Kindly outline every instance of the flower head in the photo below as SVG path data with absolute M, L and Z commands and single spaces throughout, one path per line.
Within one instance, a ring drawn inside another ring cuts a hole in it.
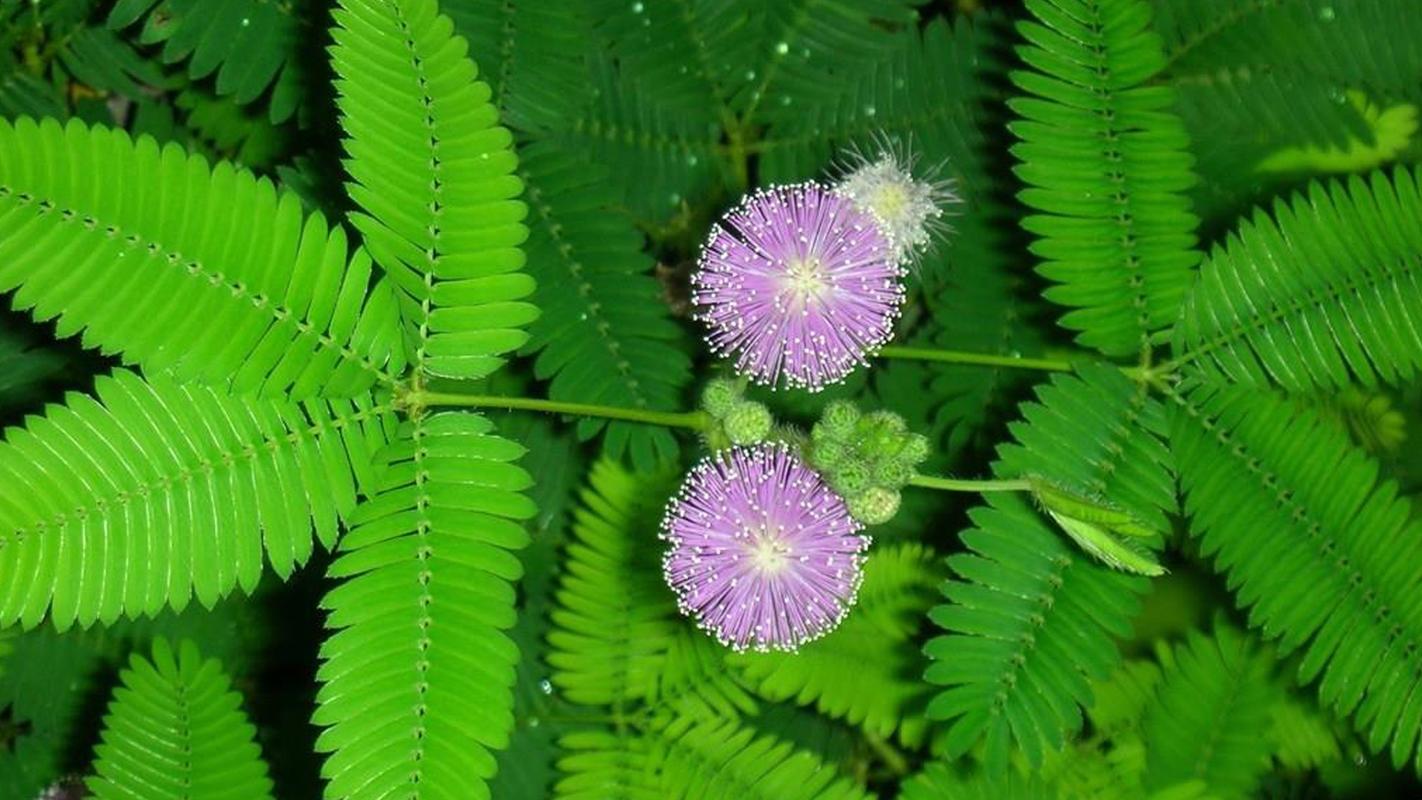
M 888 340 L 904 294 L 900 280 L 904 272 L 895 260 L 892 244 L 873 216 L 842 195 L 813 182 L 765 189 L 751 195 L 712 229 L 693 279 L 693 299 L 701 309 L 697 317 L 710 326 L 709 344 L 720 354 L 733 354 L 737 369 L 759 383 L 806 387 L 815 390 L 844 378 L 873 349 Z
M 860 151 L 851 151 L 840 181 L 833 187 L 836 191 L 850 198 L 878 221 L 890 241 L 896 262 L 905 263 L 913 261 L 930 247 L 935 235 L 948 228 L 942 218 L 945 206 L 961 202 L 952 179 L 937 179 L 938 168 L 919 170 L 924 174 L 915 177 L 916 158 L 908 147 L 899 148 L 885 136 L 876 140 L 877 152 L 872 157 Z
M 736 448 L 703 461 L 693 469 L 666 513 L 661 536 L 671 544 L 664 560 L 664 574 L 683 612 L 696 618 L 699 625 L 734 649 L 793 650 L 835 628 L 853 604 L 862 574 L 862 555 L 870 540 L 856 533 L 861 527 L 849 514 L 845 502 L 783 443 Z

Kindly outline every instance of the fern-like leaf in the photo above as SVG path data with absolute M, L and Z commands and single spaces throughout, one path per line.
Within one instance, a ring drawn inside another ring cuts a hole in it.
M 232 390 L 302 398 L 355 396 L 376 384 L 392 384 L 403 366 L 393 294 L 383 281 L 370 288 L 371 261 L 360 249 L 349 255 L 343 230 L 329 228 L 319 213 L 304 217 L 298 198 L 223 161 L 213 166 L 171 144 L 161 148 L 147 136 L 134 141 L 121 131 L 24 119 L 14 124 L 0 123 L 0 292 L 18 288 L 13 303 L 43 321 L 57 317 L 57 334 L 63 338 L 83 330 L 85 344 L 116 353 L 148 371 L 225 386 Z
M 1414 223 L 1422 214 L 1422 189 L 1414 170 L 1400 169 L 1392 173 L 1310 186 L 1307 193 L 1274 205 L 1272 219 L 1261 213 L 1241 225 L 1224 246 L 1215 249 L 1187 300 L 1173 338 L 1176 360 L 1193 363 L 1216 379 L 1259 385 L 1273 382 L 1302 393 L 1317 387 L 1342 388 L 1355 381 L 1369 387 L 1410 378 L 1422 363 L 1422 229 Z
M 426 375 L 472 379 L 488 375 L 504 363 L 504 355 L 523 345 L 529 336 L 521 329 L 537 316 L 537 308 L 522 300 L 534 290 L 534 281 L 523 273 L 526 205 L 516 199 L 522 190 L 509 131 L 499 126 L 488 85 L 475 79 L 476 67 L 466 54 L 467 44 L 431 0 L 348 0 L 337 10 L 332 55 L 344 131 L 350 194 L 364 212 L 351 216 L 375 259 L 392 277 L 399 291 L 411 361 Z
M 560 741 L 566 754 L 558 763 L 565 777 L 555 786 L 555 796 L 563 800 L 633 800 L 641 798 L 743 798 L 747 800 L 868 800 L 869 795 L 810 753 L 769 736 L 758 736 L 752 728 L 740 727 L 734 722 L 707 722 L 673 735 L 664 733 L 639 736 L 609 730 L 570 734 Z
M 927 690 L 919 678 L 923 665 L 910 643 L 942 577 L 935 554 L 920 544 L 904 544 L 874 550 L 865 563 L 863 584 L 854 611 L 836 631 L 792 654 L 734 654 L 730 659 L 763 697 L 774 702 L 793 698 L 798 704 L 814 704 L 819 711 L 861 726 L 872 735 L 888 737 L 897 731 L 901 740 L 912 747 L 922 743 L 928 725 L 923 715 Z
M 162 44 L 162 58 L 167 64 L 187 59 L 189 77 L 196 80 L 215 74 L 217 93 L 231 96 L 240 104 L 251 103 L 275 83 L 268 105 L 271 121 L 279 123 L 293 116 L 299 103 L 303 77 L 300 59 L 296 57 L 303 36 L 310 36 L 298 14 L 304 0 L 277 2 L 270 0 L 225 0 L 216 6 L 206 0 L 119 0 L 110 10 L 106 23 L 111 30 L 122 30 L 143 19 L 139 40 L 145 44 Z
M 216 659 L 203 660 L 193 642 L 184 640 L 175 652 L 166 639 L 155 639 L 151 660 L 135 653 L 105 716 L 101 743 L 96 747 L 95 776 L 88 780 L 87 787 L 97 800 L 255 800 L 272 797 L 272 784 L 255 738 L 256 731 L 240 709 L 241 699 Z
M 754 709 L 754 703 L 725 672 L 724 648 L 690 625 L 677 609 L 674 595 L 662 579 L 657 531 L 662 504 L 672 489 L 668 473 L 636 474 L 605 459 L 592 467 L 577 510 L 553 613 L 548 662 L 554 667 L 553 682 L 574 704 L 624 706 L 637 702 L 654 705 L 678 702 L 693 694 L 692 702 L 705 702 L 720 715 L 735 716 Z
M 264 555 L 283 577 L 312 555 L 311 529 L 327 547 L 336 540 L 338 521 L 355 507 L 358 486 L 368 491 L 373 481 L 367 464 L 394 427 L 391 410 L 367 398 L 306 404 L 238 397 L 156 376 L 148 382 L 125 370 L 97 380 L 97 399 L 71 393 L 67 406 L 51 406 L 46 417 L 31 417 L 25 429 L 11 429 L 0 449 L 0 480 L 7 488 L 0 502 L 0 621 L 35 625 L 47 611 L 58 628 L 154 613 L 166 605 L 182 609 L 194 595 L 206 608 L 237 586 L 250 593 L 261 574 Z
M 659 296 L 661 289 L 649 274 L 653 261 L 642 253 L 642 236 L 615 212 L 605 170 L 544 143 L 533 143 L 521 150 L 522 169 L 533 214 L 533 233 L 528 244 L 530 270 L 544 289 L 534 296 L 544 315 L 533 324 L 531 345 L 540 351 L 534 367 L 536 376 L 550 380 L 550 398 L 667 411 L 681 407 L 681 396 L 690 379 L 690 360 L 680 346 L 685 339 Z M 664 428 L 614 422 L 606 425 L 605 452 L 614 459 L 630 452 L 633 464 L 647 471 L 676 458 L 676 439 Z M 600 420 L 583 420 L 578 430 L 585 439 L 605 427 Z
M 1222 799 L 1254 797 L 1258 783 L 1270 760 L 1273 706 L 1282 699 L 1282 690 L 1273 678 L 1273 660 L 1239 632 L 1219 623 L 1210 637 L 1194 631 L 1174 650 L 1142 728 L 1147 757 L 1146 786 L 1160 790 L 1190 780 L 1202 780 L 1213 795 Z
M 1056 786 L 1035 778 L 1021 776 L 1014 772 L 1000 774 L 983 771 L 971 772 L 939 762 L 932 762 L 903 782 L 898 800 L 943 800 L 948 797 L 954 800 L 1053 800 L 1061 796 Z
M 1013 82 L 1030 95 L 1008 103 L 1020 118 L 1009 126 L 1022 141 L 1011 149 L 1020 162 L 1016 172 L 1029 186 L 1019 198 L 1040 213 L 1025 218 L 1022 226 L 1039 237 L 1031 249 L 1044 260 L 1037 271 L 1059 284 L 1046 291 L 1046 298 L 1073 308 L 1060 322 L 1080 332 L 1079 341 L 1111 355 L 1134 355 L 1150 344 L 1151 334 L 1172 324 L 1198 258 L 1194 232 L 1196 222 L 1184 193 L 1194 181 L 1184 128 L 1172 112 L 1173 94 L 1169 88 L 1142 85 L 1165 64 L 1160 39 L 1149 27 L 1151 10 L 1145 0 L 1029 0 L 1027 7 L 1040 22 L 1023 21 L 1017 29 L 1030 44 L 1018 53 L 1034 70 L 1013 73 Z
M 323 599 L 332 633 L 322 646 L 316 724 L 325 727 L 316 746 L 329 755 L 323 767 L 329 798 L 380 798 L 489 797 L 486 781 L 496 770 L 492 751 L 506 746 L 512 723 L 512 691 L 519 651 L 506 632 L 514 624 L 514 584 L 523 572 L 515 551 L 527 545 L 528 535 L 521 522 L 537 512 L 522 492 L 532 483 L 528 473 L 513 464 L 524 448 L 493 433 L 492 422 L 475 414 L 452 412 L 413 419 L 402 425 L 401 434 L 378 458 L 379 493 L 356 509 L 328 574 L 344 581 Z
M 1379 479 L 1379 465 L 1352 446 L 1344 432 L 1298 405 L 1248 387 L 1206 385 L 1174 395 L 1172 433 L 1193 534 L 1229 580 L 1241 604 L 1248 607 L 1250 624 L 1278 641 L 1282 653 L 1303 649 L 1298 675 L 1305 684 L 1322 675 L 1318 690 L 1322 703 L 1343 715 L 1351 714 L 1375 751 L 1389 745 L 1393 762 L 1400 766 L 1413 756 L 1422 726 L 1422 601 L 1414 588 L 1422 576 L 1422 525 L 1410 517 L 1410 503 L 1398 497 L 1395 483 Z
M 1112 638 L 1127 635 L 1146 582 L 1095 563 L 1020 496 L 999 493 L 969 514 L 976 527 L 961 536 L 971 553 L 950 557 L 949 565 L 959 577 L 943 587 L 950 604 L 936 607 L 930 616 L 949 633 L 930 641 L 925 650 L 935 662 L 925 673 L 929 682 L 947 687 L 929 704 L 929 716 L 952 721 L 945 743 L 950 754 L 963 754 L 985 737 L 989 763 L 999 766 L 1007 762 L 1009 740 L 1017 742 L 1031 763 L 1041 763 L 1044 751 L 1060 749 L 1082 723 L 1080 706 L 1091 704 L 1090 680 L 1104 678 L 1119 660 Z M 1000 476 L 1041 475 L 1088 496 L 1106 496 L 1158 529 L 1165 530 L 1165 513 L 1175 505 L 1170 458 L 1159 438 L 1166 428 L 1162 408 L 1112 368 L 1095 366 L 1070 377 L 1060 377 L 1039 391 L 1039 402 L 1023 405 L 1024 421 L 1011 426 L 1018 443 L 1002 446 L 994 472 Z

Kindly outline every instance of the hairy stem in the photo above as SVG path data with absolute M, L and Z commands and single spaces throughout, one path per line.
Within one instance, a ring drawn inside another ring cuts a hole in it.
M 1025 479 L 995 480 L 956 479 L 927 475 L 915 475 L 909 481 L 909 485 L 945 491 L 967 492 L 1030 491 L 1031 483 Z
M 710 417 L 703 411 L 677 412 L 666 412 L 620 407 L 564 402 L 535 398 L 489 395 L 476 395 L 446 392 L 414 391 L 404 395 L 403 404 L 408 408 L 422 408 L 435 406 L 485 408 L 538 411 L 548 413 L 603 418 L 703 431 L 708 425 Z
M 1050 359 L 1019 357 L 961 351 L 898 346 L 887 346 L 880 348 L 878 355 L 883 358 L 909 360 L 929 361 L 958 364 L 988 366 L 1056 372 L 1069 372 L 1073 370 L 1072 364 L 1067 361 Z

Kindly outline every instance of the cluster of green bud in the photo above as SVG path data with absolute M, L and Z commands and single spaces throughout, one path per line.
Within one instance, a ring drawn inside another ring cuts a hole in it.
M 702 392 L 701 407 L 713 419 L 704 434 L 709 449 L 715 451 L 736 445 L 748 445 L 763 441 L 770 435 L 774 420 L 768 409 L 762 403 L 743 399 L 744 382 L 726 379 L 716 379 L 709 382 Z
M 902 417 L 887 411 L 861 412 L 849 401 L 833 401 L 826 406 L 819 421 L 813 427 L 807 450 L 809 461 L 824 477 L 831 487 L 846 499 L 850 513 L 866 525 L 881 524 L 893 518 L 900 506 L 900 491 L 914 476 L 917 465 L 929 456 L 930 446 L 925 436 L 909 432 Z

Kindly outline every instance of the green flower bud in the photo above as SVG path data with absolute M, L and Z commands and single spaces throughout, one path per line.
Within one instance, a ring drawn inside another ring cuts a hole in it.
M 873 470 L 873 479 L 875 484 L 879 486 L 894 489 L 898 489 L 907 484 L 913 473 L 913 468 L 905 462 L 893 459 L 887 459 L 875 464 Z
M 844 461 L 846 454 L 845 446 L 838 441 L 830 439 L 822 439 L 815 442 L 811 450 L 811 463 L 820 470 L 832 469 Z
M 701 402 L 702 408 L 707 412 L 718 419 L 726 416 L 740 399 L 740 389 L 735 381 L 727 379 L 715 379 L 708 382 L 702 391 Z
M 871 485 L 871 476 L 867 465 L 859 460 L 849 460 L 838 467 L 829 471 L 827 477 L 832 487 L 841 494 L 847 497 L 859 494 L 866 490 Z
M 854 518 L 867 525 L 876 525 L 888 522 L 895 516 L 900 506 L 901 497 L 898 491 L 881 487 L 874 487 L 847 498 L 847 509 Z
M 908 434 L 903 440 L 900 448 L 895 458 L 908 466 L 915 466 L 925 461 L 931 451 L 931 444 L 928 438 L 920 434 Z
M 882 435 L 897 436 L 907 432 L 907 426 L 904 419 L 899 415 L 887 410 L 877 410 L 865 416 L 865 421 L 871 430 Z
M 835 400 L 826 405 L 822 414 L 820 423 L 816 427 L 823 426 L 826 435 L 837 438 L 843 438 L 851 434 L 860 418 L 860 413 L 852 402 L 841 400 Z
M 740 401 L 735 404 L 725 416 L 723 422 L 726 434 L 734 444 L 742 445 L 751 444 L 764 440 L 771 430 L 773 419 L 768 409 L 762 404 L 751 401 Z

